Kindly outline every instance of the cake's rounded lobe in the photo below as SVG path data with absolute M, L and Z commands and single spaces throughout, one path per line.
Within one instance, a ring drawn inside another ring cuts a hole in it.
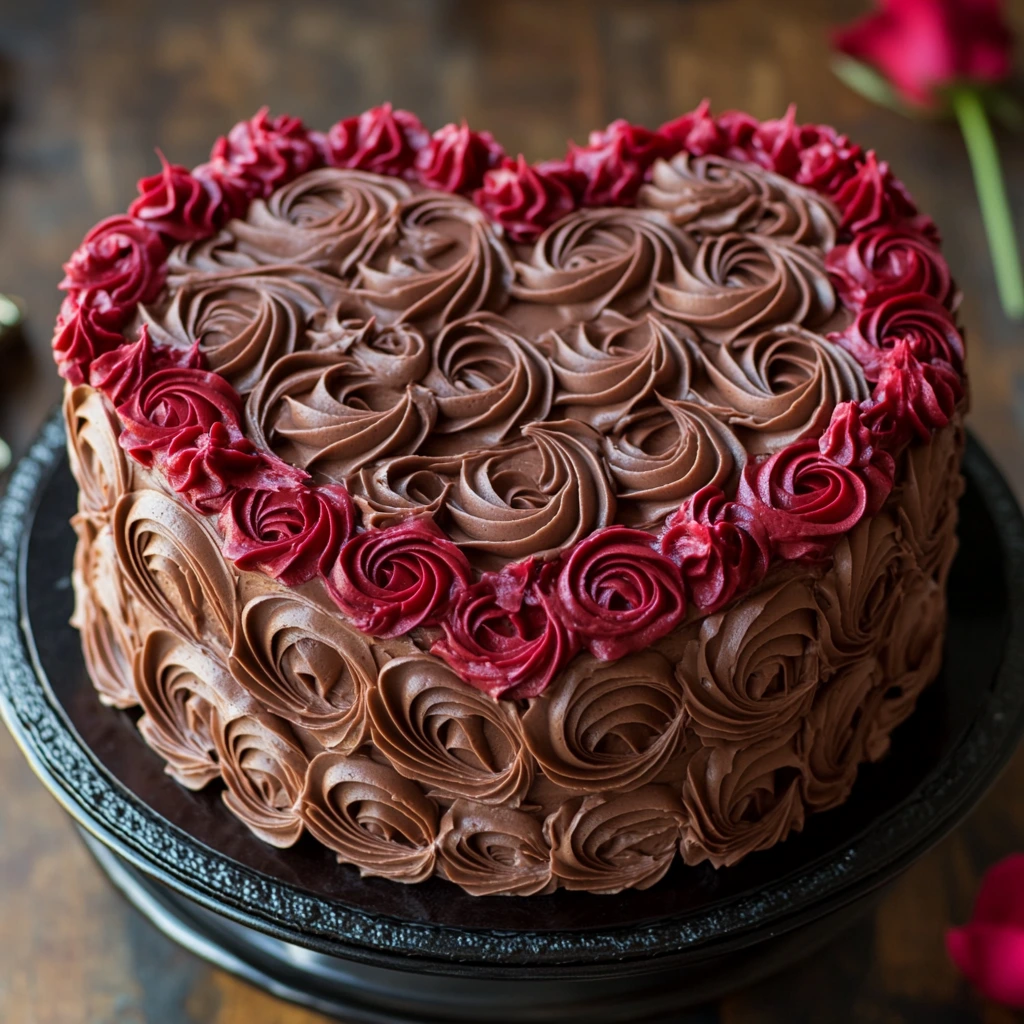
M 585 655 L 575 660 L 541 698 L 532 702 L 522 721 L 525 741 L 545 775 L 556 784 L 574 792 L 629 791 L 655 779 L 683 746 L 686 717 L 683 689 L 675 678 L 672 664 L 657 651 L 643 651 L 608 664 Z
M 550 893 L 556 886 L 551 864 L 551 852 L 540 821 L 531 813 L 511 808 L 475 804 L 462 800 L 454 802 L 442 819 L 438 840 L 439 869 L 446 878 L 473 895 L 506 895 L 525 896 Z
M 677 793 L 669 786 L 651 785 L 623 795 L 591 795 L 568 800 L 545 821 L 545 832 L 551 845 L 553 869 L 561 885 L 566 889 L 611 894 L 627 888 L 647 889 L 662 878 L 674 859 L 686 817 Z
M 402 777 L 390 766 L 380 764 L 364 756 L 347 756 L 334 752 L 324 752 L 316 756 L 310 764 L 298 806 L 301 817 L 312 835 L 337 854 L 339 862 L 355 865 L 363 876 L 380 876 L 406 883 L 424 881 L 435 869 L 438 814 L 436 805 L 425 796 L 417 784 Z
M 496 701 L 463 682 L 450 668 L 432 656 L 415 656 L 388 660 L 368 698 L 373 744 L 401 774 L 424 785 L 432 796 L 514 807 L 520 804 L 533 778 L 535 767 L 523 744 L 518 713 L 513 703 Z
M 241 713 L 223 713 L 215 708 L 210 727 L 222 778 L 226 786 L 223 797 L 226 806 L 259 838 L 275 847 L 286 848 L 294 845 L 302 834 L 303 824 L 295 807 L 302 791 L 309 759 L 286 723 L 276 716 L 254 709 Z
M 359 747 L 368 733 L 366 695 L 376 680 L 377 670 L 371 650 L 364 636 L 341 621 L 338 615 L 296 594 L 284 592 L 255 596 L 242 609 L 229 662 L 232 674 L 263 706 L 294 725 L 310 732 L 326 747 L 347 753 Z

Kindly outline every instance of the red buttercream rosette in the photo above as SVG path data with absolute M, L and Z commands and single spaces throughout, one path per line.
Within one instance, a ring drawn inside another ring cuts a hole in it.
M 492 221 L 501 226 L 513 242 L 528 242 L 535 240 L 544 229 L 575 210 L 578 202 L 577 193 L 583 186 L 583 176 L 563 162 L 553 161 L 530 166 L 521 154 L 515 161 L 507 159 L 500 166 L 484 174 L 483 186 L 474 193 L 474 202 Z
M 653 538 L 643 531 L 612 525 L 582 540 L 566 554 L 555 588 L 562 619 L 591 653 L 602 660 L 610 661 L 646 647 L 672 630 L 684 617 L 686 606 L 684 587 L 676 565 L 653 546 Z
M 749 508 L 727 498 L 720 488 L 709 484 L 699 490 L 668 518 L 658 541 L 659 549 L 680 567 L 689 600 L 705 614 L 710 614 L 729 603 L 732 599 L 761 580 L 767 571 L 771 552 L 768 534 Z
M 471 583 L 471 569 L 465 556 L 430 520 L 418 517 L 398 525 L 367 531 L 354 537 L 345 544 L 327 578 L 330 593 L 347 617 L 364 633 L 384 638 L 400 636 L 419 626 L 435 623 L 445 611 L 454 593 Z
M 478 582 L 459 591 L 441 623 L 445 637 L 433 645 L 430 652 L 440 656 L 467 682 L 494 698 L 520 699 L 534 697 L 543 692 L 579 649 L 578 639 L 562 622 L 548 582 L 531 559 L 527 562 L 512 564 L 500 573 L 485 573 Z
M 416 116 L 405 110 L 394 110 L 389 102 L 358 115 L 339 120 L 323 136 L 315 136 L 325 162 L 331 166 L 358 169 L 386 175 L 402 176 L 410 173 L 418 152 L 430 144 L 432 137 Z
M 504 150 L 489 132 L 475 132 L 463 121 L 461 125 L 449 124 L 434 132 L 429 141 L 415 156 L 415 169 L 419 181 L 427 187 L 449 192 L 468 192 L 481 187 L 487 171 L 500 165 L 505 158 Z

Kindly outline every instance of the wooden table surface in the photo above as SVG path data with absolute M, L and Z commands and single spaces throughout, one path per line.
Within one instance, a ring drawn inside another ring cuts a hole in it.
M 61 264 L 93 222 L 128 205 L 137 178 L 155 169 L 154 145 L 186 166 L 201 162 L 214 136 L 265 103 L 319 126 L 387 99 L 415 110 L 432 127 L 463 116 L 530 158 L 561 154 L 565 141 L 620 116 L 654 126 L 709 96 L 717 108 L 742 107 L 761 117 L 775 116 L 795 100 L 803 119 L 830 122 L 885 155 L 942 229 L 950 262 L 964 290 L 973 404 L 971 425 L 1024 496 L 1024 326 L 1007 323 L 998 306 L 966 157 L 954 125 L 912 123 L 866 103 L 836 82 L 827 65 L 826 29 L 863 9 L 858 0 L 618 0 L 376 0 L 372 3 L 252 0 L 73 3 L 62 0 L 2 0 L 0 9 L 0 224 L 0 290 L 22 297 L 29 312 L 24 344 L 0 355 L 0 436 L 22 451 L 60 392 L 48 351 Z M 277 1001 L 198 960 L 160 935 L 112 890 L 4 731 L 0 732 L 0 1022 L 13 1024 L 313 1024 L 325 1019 Z M 800 967 L 692 1015 L 698 1024 L 1006 1022 L 1017 1017 L 976 998 L 948 964 L 943 951 L 943 929 L 967 916 L 980 874 L 989 864 L 1024 845 L 1024 750 L 963 827 L 906 873 L 872 917 Z M 1000 137 L 1019 225 L 1024 225 L 1024 135 Z M 1024 30 L 1024 3 L 1016 2 L 1010 16 Z

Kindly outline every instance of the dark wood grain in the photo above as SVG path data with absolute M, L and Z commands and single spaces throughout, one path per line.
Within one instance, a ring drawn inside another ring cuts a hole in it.
M 61 264 L 93 221 L 127 206 L 136 178 L 155 169 L 157 144 L 175 161 L 191 165 L 203 159 L 213 137 L 266 102 L 318 126 L 386 99 L 411 107 L 432 127 L 463 116 L 532 158 L 560 154 L 566 141 L 619 116 L 654 125 L 710 96 L 718 109 L 736 106 L 770 117 L 795 100 L 804 119 L 829 121 L 885 155 L 942 228 L 950 261 L 965 293 L 963 315 L 969 329 L 973 427 L 1024 496 L 1024 329 L 1005 321 L 998 306 L 966 157 L 953 125 L 915 124 L 864 103 L 834 80 L 827 63 L 827 27 L 862 10 L 858 0 L 622 0 L 616 3 L 567 0 L 378 0 L 373 3 L 252 0 L 96 3 L 6 0 L 0 8 L 0 288 L 23 298 L 29 311 L 24 343 L 0 355 L 0 434 L 22 451 L 60 392 L 47 352 Z M 22 1024 L 313 1024 L 323 1018 L 287 1006 L 205 965 L 158 934 L 113 893 L 5 733 L 0 738 L 0 1021 Z M 699 1024 L 1008 1022 L 1017 1018 L 974 997 L 948 964 L 942 946 L 943 929 L 967 916 L 980 873 L 995 860 L 1024 845 L 1024 754 L 963 827 L 906 874 L 873 917 L 804 965 L 692 1016 Z M 1024 138 L 1004 135 L 1000 139 L 1019 223 L 1024 223 Z M 1024 29 L 1024 3 L 1016 2 L 1010 14 Z

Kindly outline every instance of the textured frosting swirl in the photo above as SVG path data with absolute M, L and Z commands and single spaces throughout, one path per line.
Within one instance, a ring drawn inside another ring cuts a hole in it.
M 564 888 L 611 894 L 630 888 L 647 889 L 663 877 L 675 856 L 684 822 L 684 813 L 676 792 L 666 786 L 650 785 L 627 794 L 608 797 L 592 795 L 567 801 L 546 820 L 545 827 L 551 846 L 554 872 Z
M 690 241 L 656 213 L 611 208 L 578 211 L 560 220 L 545 231 L 535 243 L 529 262 L 516 262 L 516 277 L 509 290 L 513 296 L 525 302 L 563 307 L 568 318 L 592 320 L 609 308 L 629 316 L 648 306 L 652 286 L 681 272 L 680 253 L 692 248 Z
M 704 239 L 691 259 L 675 261 L 673 280 L 657 283 L 654 304 L 662 313 L 678 319 L 714 341 L 725 341 L 751 330 L 791 322 L 814 326 L 824 323 L 836 309 L 836 298 L 821 257 L 812 249 L 756 234 L 729 233 Z
M 175 500 L 157 491 L 146 489 L 123 494 L 113 511 L 112 524 L 118 566 L 128 589 L 157 621 L 201 642 L 211 642 L 223 650 L 229 647 L 238 616 L 234 576 L 221 554 L 219 543 L 194 515 Z
M 460 800 L 453 803 L 442 820 L 438 840 L 439 867 L 444 876 L 473 895 L 509 895 L 526 896 L 552 892 L 557 884 L 552 872 L 550 850 L 540 821 L 532 814 L 508 807 L 479 805 Z
M 754 166 L 714 155 L 692 155 L 683 151 L 669 161 L 657 161 L 652 169 L 652 181 L 640 189 L 637 206 L 662 211 L 675 225 L 700 235 L 714 235 L 735 231 L 754 232 L 827 250 L 834 246 L 838 223 L 837 213 L 827 200 L 781 176 Z
M 808 582 L 798 579 L 767 588 L 726 611 L 703 619 L 698 637 L 688 643 L 677 669 L 694 731 L 706 744 L 749 744 L 765 735 L 787 730 L 806 708 L 822 671 L 820 610 Z
M 609 664 L 585 655 L 576 659 L 540 699 L 534 701 L 523 717 L 523 734 L 527 745 L 547 779 L 573 792 L 631 791 L 653 780 L 681 746 L 686 718 L 682 690 L 666 657 L 654 651 L 643 651 Z
M 752 335 L 742 335 L 705 349 L 705 379 L 694 388 L 737 432 L 751 455 L 769 454 L 802 437 L 819 437 L 830 422 L 834 408 L 844 401 L 861 401 L 869 396 L 860 366 L 845 351 L 804 328 L 789 324 Z
M 243 607 L 229 661 L 232 673 L 263 706 L 294 725 L 312 732 L 324 746 L 348 753 L 364 741 L 368 727 L 366 704 L 367 694 L 376 679 L 376 665 L 365 637 L 341 621 L 337 615 L 295 593 L 283 592 L 254 597 Z
M 529 755 L 523 747 L 519 717 L 511 703 L 495 701 L 462 681 L 454 672 L 436 658 L 425 655 L 393 659 L 383 667 L 368 700 L 373 743 L 400 773 L 425 785 L 432 796 L 517 807 L 532 780 L 534 769 Z
M 95 513 L 108 513 L 121 495 L 130 489 L 131 472 L 119 443 L 120 423 L 98 393 L 88 386 L 79 386 L 68 389 L 63 406 L 72 471 L 79 486 L 79 508 Z
M 355 865 L 363 876 L 381 876 L 408 883 L 422 881 L 433 873 L 436 858 L 437 808 L 415 783 L 402 777 L 390 766 L 380 764 L 364 756 L 350 756 L 328 751 L 319 754 L 310 762 L 302 795 L 298 804 L 303 821 L 312 835 L 337 854 L 339 862 Z

